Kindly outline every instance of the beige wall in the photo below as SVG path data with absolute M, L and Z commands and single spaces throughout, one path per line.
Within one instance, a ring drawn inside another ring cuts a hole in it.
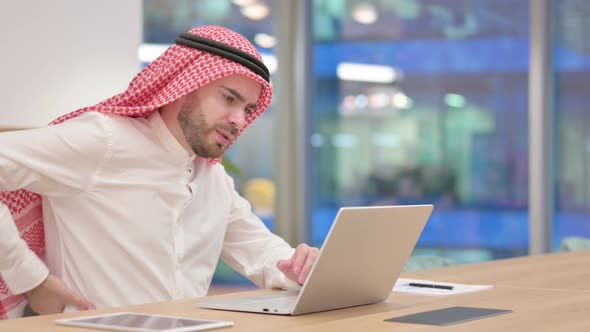
M 2 45 L 0 55 L 0 128 L 20 128 L 41 126 L 61 115 L 81 107 L 96 103 L 125 89 L 131 79 L 139 69 L 137 51 L 142 39 L 142 0 L 53 0 L 49 1 L 27 0 L 11 0 L 3 4 L 0 13 L 0 41 Z

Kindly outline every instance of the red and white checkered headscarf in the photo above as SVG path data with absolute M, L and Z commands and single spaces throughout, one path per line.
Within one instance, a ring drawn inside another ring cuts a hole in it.
M 127 90 L 96 105 L 80 109 L 60 117 L 50 124 L 57 124 L 89 111 L 94 111 L 134 117 L 146 117 L 156 110 L 213 81 L 232 74 L 243 74 L 260 83 L 262 87 L 256 110 L 247 114 L 246 123 L 237 136 L 264 111 L 268 108 L 272 95 L 271 87 L 265 79 L 243 65 L 223 57 L 182 45 L 175 44 L 167 49 L 164 53 L 145 68 L 132 80 Z M 0 192 L 0 201 L 8 206 L 21 236 L 38 256 L 44 257 L 45 251 L 41 197 L 37 194 L 24 190 L 8 192 Z M 248 40 L 239 34 L 226 28 L 214 26 L 205 26 L 192 29 L 188 33 L 215 41 L 243 51 L 262 61 L 260 54 Z M 23 307 L 24 295 L 13 295 L 0 277 L 0 319 L 17 317 L 23 314 L 16 310 Z M 213 164 L 221 159 L 210 159 Z

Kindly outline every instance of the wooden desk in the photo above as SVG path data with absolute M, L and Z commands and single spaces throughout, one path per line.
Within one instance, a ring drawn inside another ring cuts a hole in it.
M 578 291 L 590 291 L 590 251 L 580 251 L 568 253 L 558 253 L 534 256 L 527 256 L 509 259 L 492 261 L 478 264 L 461 265 L 435 270 L 425 270 L 404 274 L 404 277 L 420 279 L 428 279 L 461 283 L 482 284 L 490 284 L 498 286 L 504 286 L 567 290 Z
M 193 299 L 82 313 L 73 313 L 29 318 L 0 322 L 0 331 L 78 331 L 97 331 L 86 329 L 55 326 L 53 321 L 58 318 L 80 316 L 99 313 L 126 311 L 234 321 L 236 326 L 221 331 L 391 331 L 399 330 L 408 331 L 530 331 L 587 331 L 590 324 L 590 290 L 586 284 L 590 271 L 590 252 L 586 252 L 527 257 L 402 274 L 402 277 L 418 278 L 479 284 L 495 284 L 494 288 L 486 291 L 439 297 L 395 293 L 386 301 L 379 304 L 331 311 L 294 317 L 220 311 L 200 309 L 193 306 L 200 299 Z M 384 319 L 451 306 L 472 306 L 513 310 L 513 313 L 463 323 L 446 327 L 384 322 Z M 266 290 L 256 290 L 251 293 L 269 292 Z M 225 294 L 216 297 L 228 297 L 236 294 Z

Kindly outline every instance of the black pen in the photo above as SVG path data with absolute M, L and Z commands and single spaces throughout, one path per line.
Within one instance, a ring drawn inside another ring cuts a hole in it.
M 438 289 L 453 290 L 453 286 L 449 285 L 441 285 L 433 284 L 415 283 L 409 283 L 409 286 L 417 287 L 432 288 Z

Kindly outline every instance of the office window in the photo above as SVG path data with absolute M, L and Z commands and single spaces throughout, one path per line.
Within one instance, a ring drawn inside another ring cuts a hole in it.
M 590 30 L 590 2 L 575 0 L 554 1 L 552 13 L 553 26 L 554 110 L 553 114 L 555 137 L 554 151 L 555 169 L 555 206 L 553 244 L 554 249 L 558 249 L 563 238 L 573 236 L 590 237 L 590 167 L 590 114 L 588 108 L 590 104 L 590 87 L 587 80 L 590 75 L 590 42 L 587 37 Z
M 193 0 L 144 0 L 144 44 L 140 51 L 140 56 L 145 55 L 143 61 L 146 65 L 151 56 L 174 41 L 179 34 L 197 26 L 208 25 L 217 25 L 229 28 L 242 34 L 257 47 L 272 75 L 276 69 L 276 60 L 274 54 L 275 39 L 272 33 L 269 1 Z M 254 211 L 263 221 L 269 229 L 273 230 L 275 191 L 272 167 L 274 137 L 272 103 L 270 108 L 254 122 L 224 156 L 224 165 L 234 180 L 237 191 L 251 202 Z M 250 284 L 250 282 L 224 264 L 220 264 L 213 281 L 214 284 Z
M 339 206 L 433 203 L 435 210 L 420 239 L 415 253 L 446 256 L 461 262 L 472 262 L 527 254 L 528 247 L 528 114 L 529 1 L 496 0 L 492 1 L 461 0 L 351 1 L 313 0 L 312 5 L 314 82 L 311 113 L 312 185 L 310 193 L 313 197 L 311 225 L 313 243 L 320 246 Z

